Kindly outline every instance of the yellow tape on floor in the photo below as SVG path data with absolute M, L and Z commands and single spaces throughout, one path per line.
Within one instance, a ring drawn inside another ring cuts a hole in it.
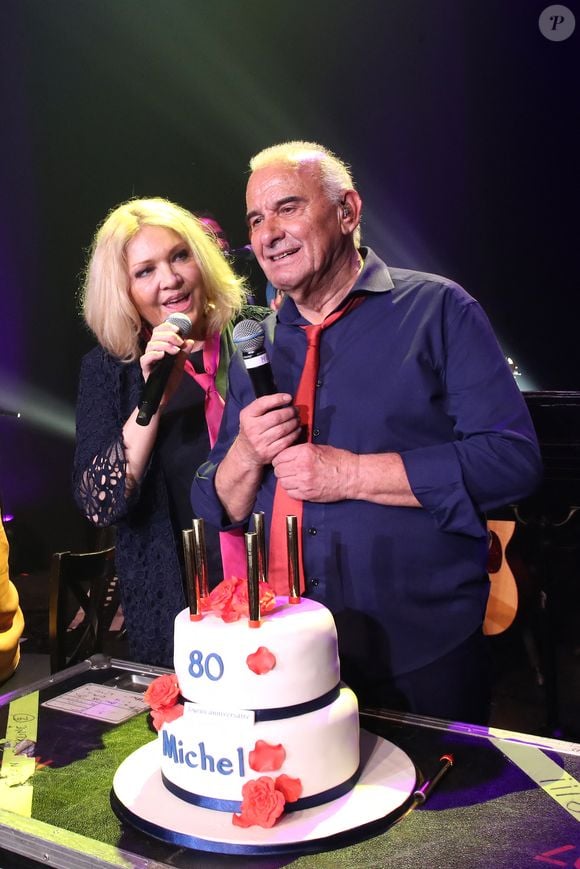
M 489 739 L 493 744 L 519 767 L 567 812 L 580 821 L 580 784 L 576 779 L 538 748 L 507 740 Z
M 35 752 L 37 736 L 39 697 L 37 691 L 11 701 L 9 706 L 6 739 L 3 745 L 2 763 L 0 769 L 0 808 L 27 817 L 31 817 L 33 789 L 32 780 L 36 764 Z

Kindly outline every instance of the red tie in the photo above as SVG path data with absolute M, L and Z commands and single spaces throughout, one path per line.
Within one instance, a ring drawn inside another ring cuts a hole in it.
M 301 593 L 305 588 L 303 560 L 302 521 L 303 501 L 292 498 L 277 481 L 275 490 L 271 520 L 268 571 L 268 581 L 278 595 L 288 594 L 289 588 L 285 516 L 292 515 L 297 516 L 300 584 Z M 306 333 L 307 347 L 303 370 L 294 400 L 307 442 L 312 440 L 313 417 L 315 392 L 319 363 L 320 333 L 364 301 L 364 296 L 352 296 L 344 307 L 332 312 L 322 323 L 302 327 Z

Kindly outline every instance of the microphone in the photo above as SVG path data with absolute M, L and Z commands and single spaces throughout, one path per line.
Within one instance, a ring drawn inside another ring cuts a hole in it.
M 137 423 L 144 426 L 148 425 L 153 415 L 157 412 L 159 404 L 177 357 L 177 356 L 166 354 L 153 369 L 144 387 L 138 407 L 139 411 L 136 419 Z M 189 317 L 180 313 L 176 313 L 169 316 L 166 322 L 170 323 L 178 327 L 179 336 L 186 338 L 192 330 L 192 323 Z
M 277 393 L 278 390 L 274 381 L 271 366 L 267 355 L 264 349 L 264 343 L 265 335 L 263 327 L 257 320 L 245 319 L 236 324 L 233 331 L 233 342 L 241 350 L 244 363 L 253 385 L 256 397 Z

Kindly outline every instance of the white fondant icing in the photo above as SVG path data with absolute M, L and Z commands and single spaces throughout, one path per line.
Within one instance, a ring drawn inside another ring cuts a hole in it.
M 338 698 L 321 709 L 299 716 L 272 721 L 258 722 L 248 728 L 226 720 L 221 724 L 200 723 L 186 715 L 163 726 L 159 739 L 161 758 L 161 769 L 167 779 L 184 790 L 210 798 L 239 801 L 243 784 L 264 775 L 274 777 L 283 774 L 300 779 L 302 786 L 301 798 L 323 792 L 341 784 L 355 774 L 359 764 L 359 739 L 358 706 L 354 693 L 348 687 L 343 687 Z M 250 767 L 249 753 L 255 749 L 256 740 L 263 740 L 271 745 L 282 745 L 286 756 L 281 767 L 273 771 L 255 771 Z
M 275 610 L 265 615 L 259 628 L 250 628 L 245 617 L 234 623 L 227 623 L 212 614 L 204 616 L 200 621 L 190 621 L 188 608 L 179 613 L 175 620 L 174 665 L 182 695 L 189 700 L 215 708 L 240 709 L 262 709 L 288 707 L 316 699 L 336 687 L 340 679 L 336 628 L 331 612 L 316 601 L 302 599 L 299 604 L 289 604 L 286 597 L 278 597 Z M 261 675 L 252 672 L 246 664 L 246 658 L 261 646 L 267 647 L 277 659 L 273 670 Z
M 333 790 L 355 776 L 359 766 L 359 728 L 357 699 L 346 685 L 320 708 L 298 714 L 297 705 L 319 700 L 335 690 L 340 680 L 336 627 L 331 612 L 319 603 L 304 598 L 297 604 L 289 604 L 287 598 L 278 597 L 275 610 L 264 615 L 259 628 L 251 628 L 246 617 L 231 624 L 212 614 L 192 622 L 186 609 L 175 618 L 174 665 L 182 696 L 196 706 L 185 710 L 184 716 L 164 725 L 157 740 L 162 773 L 171 785 L 198 797 L 239 803 L 244 783 L 264 775 L 274 778 L 284 774 L 302 783 L 301 800 Z M 259 739 L 273 746 L 282 745 L 286 755 L 277 770 L 257 770 L 250 767 L 250 755 Z M 274 667 L 260 676 L 247 666 L 247 658 L 263 646 L 276 658 Z M 273 720 L 256 720 L 242 710 L 284 710 L 280 718 Z

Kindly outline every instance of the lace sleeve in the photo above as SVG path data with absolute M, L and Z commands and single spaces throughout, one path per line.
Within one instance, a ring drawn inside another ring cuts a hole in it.
M 77 493 L 77 500 L 85 516 L 97 526 L 107 526 L 115 522 L 126 510 L 126 463 L 124 450 L 121 442 L 115 442 L 105 453 L 95 456 L 88 466 L 80 476 Z
M 77 435 L 73 474 L 74 498 L 81 511 L 89 521 L 100 527 L 110 526 L 125 516 L 138 488 L 129 490 L 127 485 L 126 460 L 122 434 L 123 425 L 135 401 L 132 385 L 136 375 L 131 366 L 113 360 L 99 347 L 84 357 L 81 369 L 77 405 Z

